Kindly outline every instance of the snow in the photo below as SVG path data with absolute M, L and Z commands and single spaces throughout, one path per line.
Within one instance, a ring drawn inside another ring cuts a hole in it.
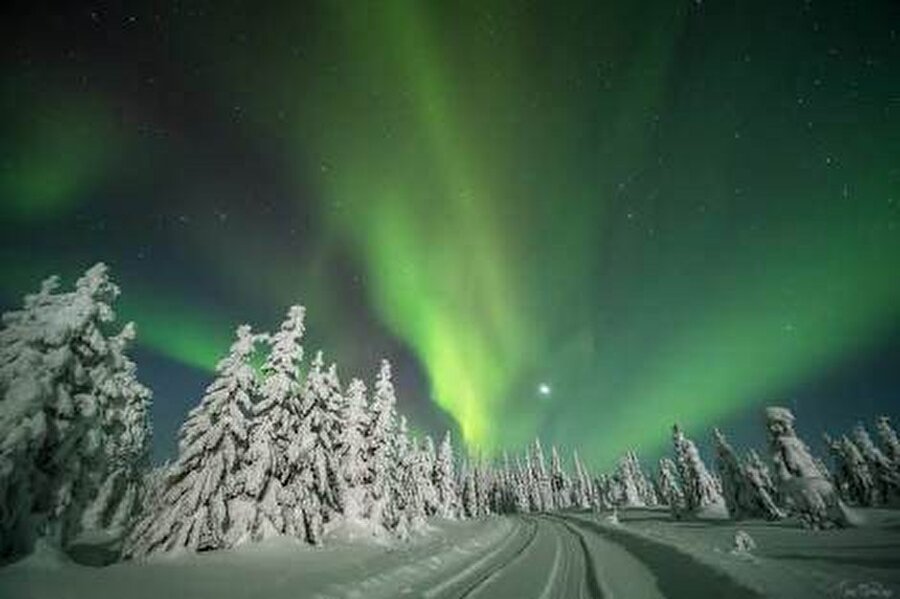
M 231 599 L 246 597 L 347 597 L 374 598 L 403 596 L 448 597 L 468 593 L 475 597 L 527 597 L 596 595 L 630 597 L 697 597 L 716 589 L 717 596 L 792 598 L 874 596 L 895 596 L 900 590 L 900 511 L 861 509 L 860 528 L 807 530 L 795 516 L 781 521 L 745 520 L 739 523 L 696 517 L 686 521 L 673 520 L 666 508 L 629 508 L 598 514 L 583 511 L 534 516 L 496 517 L 463 521 L 433 519 L 406 542 L 372 528 L 372 522 L 344 520 L 326 527 L 325 544 L 315 548 L 292 536 L 280 536 L 219 551 L 195 553 L 185 551 L 155 555 L 146 560 L 96 568 L 75 564 L 52 547 L 40 544 L 30 557 L 0 570 L 0 596 L 5 598 L 157 598 L 161 596 Z
M 766 597 L 800 599 L 808 597 L 853 597 L 852 593 L 865 588 L 880 589 L 895 597 L 900 593 L 900 558 L 896 549 L 900 546 L 900 512 L 890 510 L 858 509 L 860 527 L 822 530 L 806 530 L 797 517 L 775 522 L 763 520 L 746 520 L 739 523 L 700 519 L 678 522 L 661 510 L 620 510 L 617 531 L 665 544 L 720 572 Z M 742 552 L 732 552 L 739 530 L 753 539 L 756 546 L 750 559 Z
M 512 532 L 514 526 L 505 518 L 481 521 L 433 521 L 425 533 L 413 535 L 408 542 L 358 543 L 356 539 L 333 537 L 332 542 L 320 547 L 313 547 L 291 536 L 280 536 L 230 549 L 198 553 L 182 551 L 158 554 L 140 562 L 126 562 L 100 569 L 82 566 L 67 561 L 64 557 L 39 550 L 27 558 L 0 570 L 0 595 L 6 599 L 112 598 L 155 599 L 162 597 L 216 597 L 222 599 L 249 597 L 285 598 L 350 596 L 367 597 L 394 597 L 402 587 L 433 588 L 435 579 L 464 568 L 482 558 Z

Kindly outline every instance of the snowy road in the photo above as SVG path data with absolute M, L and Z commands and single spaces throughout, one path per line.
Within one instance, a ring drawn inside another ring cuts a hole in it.
M 195 554 L 167 555 L 142 563 L 124 563 L 101 569 L 79 566 L 42 553 L 0 570 L 0 596 L 4 599 L 121 599 L 156 599 L 160 597 L 236 599 L 300 599 L 309 598 L 392 599 L 400 597 L 449 598 L 634 598 L 639 599 L 715 597 L 738 599 L 767 596 L 782 599 L 867 596 L 900 597 L 900 516 L 885 512 L 882 526 L 813 533 L 787 523 L 749 522 L 740 523 L 761 544 L 755 556 L 734 556 L 729 550 L 737 525 L 725 522 L 673 522 L 664 511 L 636 510 L 620 513 L 620 526 L 588 513 L 502 517 L 475 520 L 434 522 L 429 533 L 390 547 L 333 543 L 315 549 L 287 537 L 232 550 Z
M 638 537 L 579 516 L 535 515 L 510 518 L 511 526 L 508 532 L 494 544 L 453 565 L 433 569 L 415 580 L 405 579 L 407 584 L 380 589 L 369 580 L 334 589 L 322 596 L 420 596 L 429 599 L 513 597 L 522 599 L 579 598 L 592 599 L 622 597 L 641 599 L 666 598 L 670 599 L 709 596 L 710 590 L 715 588 L 715 595 L 737 599 L 760 596 L 737 584 L 720 572 L 699 562 L 667 545 Z M 402 580 L 399 571 L 396 576 L 379 576 L 383 580 Z
M 470 568 L 458 573 L 422 594 L 426 597 L 440 598 L 461 597 L 574 598 L 609 598 L 613 597 L 656 598 L 701 597 L 716 589 L 716 595 L 739 599 L 759 596 L 738 585 L 722 574 L 665 545 L 638 538 L 610 527 L 572 516 L 541 516 L 518 517 L 518 525 L 503 544 L 485 558 L 475 561 Z

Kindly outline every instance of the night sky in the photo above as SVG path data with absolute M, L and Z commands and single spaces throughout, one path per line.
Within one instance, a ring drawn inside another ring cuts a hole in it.
M 51 272 L 71 278 L 97 260 L 106 261 L 123 290 L 118 313 L 138 324 L 138 374 L 154 391 L 155 458 L 172 456 L 177 425 L 199 397 L 238 323 L 274 330 L 292 302 L 308 306 L 308 350 L 321 347 L 346 381 L 359 374 L 371 381 L 381 355 L 394 361 L 401 409 L 419 431 L 455 430 L 473 451 L 519 447 L 533 436 L 580 450 L 594 466 L 605 466 L 629 446 L 651 455 L 665 443 L 675 419 L 703 442 L 716 423 L 739 444 L 761 440 L 760 406 L 775 402 L 793 407 L 814 446 L 822 429 L 841 429 L 884 412 L 900 418 L 900 2 L 818 0 L 594 2 L 239 2 L 235 1 L 59 5 L 17 3 L 2 20 L 3 67 L 0 82 L 0 304 L 9 309 Z

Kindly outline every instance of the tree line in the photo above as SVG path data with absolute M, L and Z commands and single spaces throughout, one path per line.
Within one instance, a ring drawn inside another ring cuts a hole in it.
M 57 277 L 46 279 L 38 291 L 25 297 L 22 308 L 3 315 L 0 351 L 0 560 L 7 561 L 30 552 L 39 538 L 65 549 L 104 538 L 122 558 L 139 558 L 162 551 L 222 549 L 278 535 L 290 535 L 316 545 L 335 535 L 382 540 L 403 539 L 427 527 L 428 518 L 479 518 L 494 514 L 533 513 L 572 509 L 614 512 L 618 508 L 665 506 L 676 519 L 716 515 L 736 519 L 797 517 L 809 528 L 852 525 L 850 506 L 895 505 L 900 497 L 900 442 L 887 416 L 877 420 L 880 448 L 862 425 L 837 439 L 825 437 L 834 468 L 830 470 L 795 433 L 793 413 L 782 407 L 765 408 L 769 460 L 752 450 L 740 457 L 720 431 L 713 429 L 715 469 L 708 469 L 695 444 L 678 425 L 673 427 L 671 457 L 662 457 L 653 473 L 647 476 L 635 451 L 626 451 L 611 473 L 592 475 L 574 450 L 568 467 L 555 445 L 547 458 L 539 438 L 522 454 L 490 460 L 456 454 L 448 431 L 437 446 L 431 437 L 410 435 L 405 417 L 398 413 L 390 363 L 382 360 L 370 385 L 357 377 L 343 385 L 335 363 L 327 364 L 321 351 L 308 360 L 303 346 L 306 310 L 292 305 L 276 333 L 259 333 L 247 325 L 238 326 L 229 350 L 216 366 L 214 378 L 179 430 L 177 457 L 169 464 L 151 469 L 148 460 L 150 390 L 139 382 L 127 349 L 136 336 L 133 323 L 116 329 L 113 303 L 120 292 L 101 263 L 87 270 L 71 291 L 60 291 Z

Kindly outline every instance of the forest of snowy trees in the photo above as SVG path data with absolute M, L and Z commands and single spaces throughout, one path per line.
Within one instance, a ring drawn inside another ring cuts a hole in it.
M 862 424 L 841 438 L 824 437 L 833 468 L 829 469 L 796 434 L 793 415 L 786 408 L 767 407 L 768 459 L 752 449 L 741 457 L 720 430 L 713 429 L 714 469 L 707 468 L 696 445 L 677 424 L 672 429 L 671 457 L 661 457 L 654 473 L 645 472 L 636 451 L 626 451 L 611 474 L 591 474 L 575 450 L 568 459 L 553 445 L 548 456 L 538 438 L 522 453 L 490 460 L 456 454 L 448 431 L 437 445 L 431 437 L 410 435 L 405 417 L 398 413 L 390 363 L 382 361 L 370 385 L 357 377 L 343 385 L 337 367 L 317 351 L 309 361 L 304 351 L 305 308 L 292 306 L 276 333 L 257 333 L 247 325 L 238 326 L 229 350 L 216 367 L 215 377 L 180 428 L 177 457 L 170 463 L 151 469 L 148 458 L 150 391 L 139 382 L 127 351 L 136 334 L 133 324 L 116 327 L 113 303 L 119 292 L 102 263 L 86 271 L 71 291 L 60 291 L 58 278 L 47 279 L 36 293 L 26 296 L 21 309 L 3 315 L 0 353 L 0 564 L 32 551 L 38 539 L 68 552 L 81 543 L 108 543 L 118 556 L 132 559 L 170 550 L 215 550 L 285 534 L 316 545 L 332 537 L 389 541 L 427 530 L 427 518 L 480 518 L 493 514 L 583 510 L 606 511 L 636 507 L 668 509 L 674 518 L 718 517 L 780 519 L 792 516 L 812 528 L 852 525 L 849 506 L 893 506 L 900 503 L 900 441 L 887 416 L 876 421 L 877 444 Z

